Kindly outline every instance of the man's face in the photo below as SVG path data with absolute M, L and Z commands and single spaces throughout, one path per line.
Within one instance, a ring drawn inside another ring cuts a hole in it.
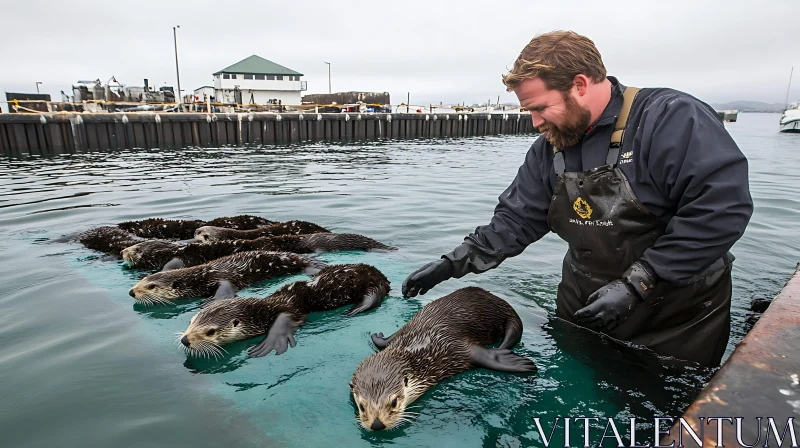
M 540 133 L 555 147 L 562 148 L 573 146 L 581 141 L 591 121 L 591 114 L 589 110 L 579 104 L 572 91 L 566 92 L 548 89 L 540 78 L 533 78 L 522 82 L 515 91 L 521 105 L 530 111 L 533 123 Z

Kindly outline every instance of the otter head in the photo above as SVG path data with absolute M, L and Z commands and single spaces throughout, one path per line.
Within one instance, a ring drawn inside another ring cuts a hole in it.
M 203 226 L 196 229 L 194 234 L 194 238 L 202 243 L 206 243 L 219 240 L 226 239 L 224 233 L 230 230 L 222 227 L 208 226 Z
M 177 246 L 170 241 L 158 240 L 149 240 L 127 247 L 120 252 L 123 259 L 131 268 L 150 267 L 157 268 L 162 266 L 172 258 Z
M 248 299 L 236 298 L 215 300 L 197 314 L 193 316 L 188 327 L 181 336 L 180 340 L 188 353 L 216 356 L 222 354 L 221 346 L 232 342 L 249 338 L 263 332 L 263 326 L 254 321 L 254 317 L 259 316 L 256 310 L 251 310 L 260 299 Z
M 415 382 L 410 374 L 410 365 L 404 358 L 402 350 L 388 348 L 383 351 L 372 355 L 364 360 L 355 371 L 350 386 L 351 390 L 358 412 L 358 423 L 364 428 L 370 430 L 392 429 L 402 423 L 410 420 L 412 414 L 406 411 L 406 407 L 419 395 L 414 394 Z
M 129 295 L 134 298 L 137 302 L 148 305 L 157 304 L 166 304 L 173 300 L 186 296 L 185 289 L 188 286 L 184 275 L 181 275 L 181 270 L 174 270 L 172 271 L 160 272 L 146 277 L 141 280 L 129 291 Z

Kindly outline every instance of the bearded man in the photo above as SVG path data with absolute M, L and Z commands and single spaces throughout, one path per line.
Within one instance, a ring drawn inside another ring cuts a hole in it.
M 732 245 L 742 236 L 754 210 L 748 184 L 748 162 L 712 108 L 689 94 L 669 88 L 632 88 L 607 75 L 601 56 L 591 39 L 572 32 L 558 31 L 536 36 L 522 51 L 503 81 L 528 111 L 541 137 L 535 140 L 511 185 L 501 194 L 490 223 L 476 228 L 457 248 L 408 275 L 401 288 L 405 298 L 423 294 L 442 281 L 496 268 L 507 258 L 517 255 L 552 230 L 568 244 L 557 294 L 556 317 L 649 348 L 660 354 L 711 366 L 720 364 L 730 333 Z

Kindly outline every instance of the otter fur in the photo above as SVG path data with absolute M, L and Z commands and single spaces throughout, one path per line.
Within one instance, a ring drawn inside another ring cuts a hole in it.
M 393 248 L 363 235 L 347 233 L 316 233 L 307 235 L 285 235 L 259 238 L 252 240 L 226 240 L 214 241 L 205 244 L 195 243 L 184 245 L 164 240 L 150 240 L 141 242 L 125 249 L 120 253 L 130 268 L 169 269 L 192 266 L 241 251 L 256 250 L 282 251 L 296 253 L 313 253 L 352 250 L 396 250 Z
M 479 287 L 466 287 L 428 303 L 391 337 L 385 339 L 382 333 L 372 335 L 373 343 L 381 350 L 363 360 L 354 373 L 350 387 L 358 411 L 359 423 L 364 429 L 379 430 L 394 427 L 408 420 L 407 407 L 431 387 L 447 378 L 472 368 L 482 367 L 499 371 L 522 373 L 535 372 L 537 368 L 532 360 L 513 354 L 510 349 L 521 339 L 522 323 L 517 313 L 506 301 Z M 485 348 L 501 339 L 502 343 L 495 349 Z
M 250 230 L 237 230 L 211 226 L 204 226 L 197 229 L 194 234 L 194 238 L 204 243 L 221 240 L 251 240 L 266 236 L 291 235 L 318 233 L 330 233 L 330 231 L 316 224 L 310 222 L 293 220 L 285 222 L 277 223 L 256 229 Z
M 278 356 L 295 345 L 294 333 L 305 321 L 307 315 L 313 312 L 330 310 L 350 304 L 355 305 L 344 314 L 353 315 L 378 307 L 391 288 L 388 279 L 375 267 L 365 264 L 343 264 L 326 266 L 310 280 L 292 283 L 284 286 L 267 298 L 241 298 L 216 300 L 193 317 L 180 340 L 188 352 L 216 356 L 222 352 L 222 345 L 266 334 L 262 341 L 249 349 L 248 354 L 252 357 L 264 356 L 274 350 Z
M 145 240 L 116 227 L 110 226 L 101 226 L 57 240 L 61 242 L 76 240 L 83 244 L 86 248 L 98 251 L 108 255 L 119 256 L 121 251 L 127 247 L 137 244 Z
M 175 300 L 199 297 L 209 297 L 204 304 L 216 299 L 234 297 L 236 292 L 254 283 L 281 276 L 300 273 L 314 274 L 326 264 L 291 253 L 264 251 L 245 251 L 220 258 L 196 266 L 155 273 L 140 280 L 128 293 L 137 301 L 144 304 L 165 304 Z
M 238 215 L 231 217 L 219 217 L 210 221 L 192 220 L 177 220 L 158 218 L 151 218 L 138 221 L 128 221 L 117 224 L 118 228 L 144 238 L 188 240 L 194 237 L 195 230 L 204 226 L 214 226 L 240 230 L 250 230 L 275 223 L 262 217 L 247 215 Z

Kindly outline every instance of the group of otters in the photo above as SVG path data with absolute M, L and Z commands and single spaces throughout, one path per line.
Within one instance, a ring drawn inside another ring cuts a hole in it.
M 295 345 L 294 335 L 309 313 L 353 305 L 345 314 L 350 316 L 378 307 L 391 288 L 382 272 L 369 264 L 348 264 L 328 265 L 298 254 L 348 250 L 391 250 L 395 249 L 360 234 L 332 232 L 316 224 L 304 221 L 275 222 L 256 216 L 240 215 L 207 221 L 154 218 L 95 228 L 61 240 L 78 240 L 88 248 L 124 258 L 129 268 L 161 270 L 138 281 L 129 293 L 139 304 L 169 304 L 174 300 L 207 297 L 180 339 L 187 353 L 215 357 L 223 352 L 222 345 L 263 335 L 261 342 L 247 350 L 250 357 L 264 356 L 274 350 L 278 356 Z M 472 368 L 484 368 L 513 373 L 530 373 L 538 370 L 531 359 L 514 354 L 510 349 L 521 340 L 522 322 L 514 309 L 504 300 L 481 288 L 465 287 L 428 303 L 392 336 L 386 337 L 381 333 L 372 334 L 371 339 L 379 351 L 363 360 L 354 372 L 350 386 L 362 427 L 371 430 L 393 428 L 409 419 L 408 406 L 428 389 L 444 379 Z M 254 283 L 299 272 L 313 275 L 310 281 L 299 281 L 283 286 L 267 298 L 238 298 L 236 292 Z M 499 348 L 486 348 L 499 340 Z

